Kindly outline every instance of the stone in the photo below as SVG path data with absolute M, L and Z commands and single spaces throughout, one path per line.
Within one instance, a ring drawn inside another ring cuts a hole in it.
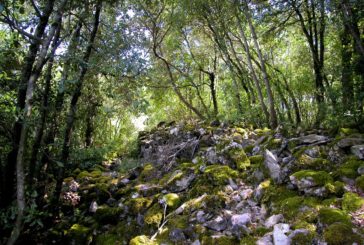
M 241 198 L 245 200 L 251 197 L 254 191 L 253 190 L 249 188 L 250 189 L 246 189 L 240 192 L 240 194 Z
M 339 140 L 337 144 L 338 147 L 343 148 L 347 148 L 352 146 L 359 145 L 364 143 L 364 139 L 358 138 L 345 138 L 340 140 Z
M 290 231 L 289 227 L 290 228 L 289 224 L 280 223 L 275 225 L 274 224 L 273 235 L 273 241 L 275 245 L 290 245 L 290 243 L 291 239 L 285 234 Z
M 246 226 L 246 225 L 251 223 L 251 214 L 249 213 L 246 213 L 242 214 L 238 214 L 232 215 L 231 220 L 232 226 L 235 227 L 241 227 Z
M 328 142 L 329 138 L 325 136 L 313 134 L 311 134 L 309 135 L 303 136 L 298 138 L 298 140 L 300 143 L 301 144 L 322 144 Z
M 195 240 L 192 244 L 191 242 L 191 245 L 200 245 L 201 244 L 199 240 Z
M 278 159 L 277 158 L 271 151 L 267 150 L 265 150 L 265 157 L 264 164 L 267 169 L 268 169 L 270 176 L 273 180 L 273 181 L 277 183 L 281 183 L 282 182 L 281 169 L 278 163 Z
M 186 239 L 186 238 L 182 230 L 177 228 L 175 229 L 174 229 L 169 233 L 169 237 L 172 242 L 178 242 L 185 241 Z
M 364 175 L 364 166 L 360 166 L 357 170 L 358 174 L 360 175 Z
M 264 225 L 265 227 L 270 228 L 272 227 L 283 220 L 283 218 L 284 218 L 282 214 L 277 214 L 279 215 L 273 215 L 268 218 L 265 222 Z
M 269 234 L 265 234 L 263 237 L 256 241 L 256 245 L 273 245 L 272 237 L 271 233 L 267 233 Z
M 192 172 L 186 174 L 179 179 L 175 181 L 168 187 L 171 192 L 180 192 L 186 190 L 190 185 L 195 178 L 195 174 Z
M 351 149 L 351 153 L 358 157 L 359 159 L 364 160 L 364 145 L 354 145 L 356 146 L 352 146 Z
M 218 216 L 213 219 L 203 225 L 212 230 L 218 231 L 222 231 L 226 229 L 227 227 L 227 221 L 224 217 L 220 216 Z
M 97 209 L 98 209 L 98 205 L 96 201 L 92 201 L 89 208 L 89 212 L 94 213 L 96 213 Z

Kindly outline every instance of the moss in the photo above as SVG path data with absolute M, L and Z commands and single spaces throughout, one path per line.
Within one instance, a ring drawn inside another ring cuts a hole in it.
M 154 204 L 151 208 L 149 208 L 144 217 L 144 222 L 147 224 L 152 225 L 158 227 L 161 222 L 163 218 L 163 208 L 157 203 L 158 204 Z
M 203 178 L 205 177 L 211 184 L 216 185 L 223 185 L 228 183 L 229 178 L 233 179 L 238 177 L 238 173 L 237 171 L 232 169 L 228 166 L 224 165 L 211 165 L 206 167 Z
M 271 130 L 265 127 L 266 128 L 260 129 L 255 129 L 254 132 L 259 136 L 261 136 L 269 134 L 271 131 Z
M 347 136 L 358 133 L 360 132 L 356 129 L 348 128 L 340 128 L 339 130 L 339 134 L 342 136 Z
M 315 237 L 315 234 L 311 232 L 307 233 L 299 233 L 292 237 L 291 244 L 294 245 L 300 245 L 313 244 L 313 241 Z
M 361 197 L 354 193 L 349 192 L 344 194 L 342 204 L 342 209 L 347 212 L 353 212 L 360 208 L 364 205 L 364 198 Z
M 319 206 L 319 202 L 316 198 L 312 197 L 311 197 L 296 196 L 285 199 L 279 203 L 280 207 L 280 211 L 289 219 L 293 219 L 311 222 L 315 220 L 317 216 L 317 210 Z
M 325 184 L 325 187 L 328 192 L 332 194 L 334 194 L 338 196 L 341 196 L 344 192 L 344 183 L 340 182 L 341 181 L 337 181 L 333 183 L 329 183 Z
M 121 242 L 124 241 L 120 239 L 120 237 L 115 234 L 105 233 L 107 234 L 102 234 L 97 236 L 96 240 L 96 244 L 99 245 L 107 245 L 111 244 L 120 245 L 124 244 Z
M 315 224 L 310 223 L 306 221 L 299 220 L 295 222 L 292 227 L 294 229 L 305 229 L 311 232 L 316 232 L 317 227 L 316 226 Z
M 232 160 L 233 160 L 237 167 L 237 169 L 242 171 L 246 170 L 246 168 L 250 166 L 250 161 L 245 152 L 243 149 L 234 148 L 229 151 L 229 155 Z
M 354 244 L 352 243 L 357 242 L 360 244 L 361 239 L 358 235 L 353 233 L 352 228 L 350 225 L 343 223 L 334 223 L 324 230 L 324 234 L 323 234 L 325 241 L 330 245 Z
M 336 177 L 345 177 L 354 179 L 359 175 L 357 171 L 357 170 L 363 163 L 364 162 L 355 158 L 348 158 L 343 165 L 341 165 L 337 172 L 335 174 Z
M 184 229 L 189 227 L 189 215 L 176 215 L 172 217 L 170 217 L 168 223 L 168 227 L 175 228 Z
M 153 165 L 151 163 L 147 163 L 149 164 L 144 165 L 143 169 L 139 177 L 143 180 L 150 179 L 153 174 L 154 170 L 155 170 Z
M 177 207 L 180 203 L 180 199 L 179 195 L 178 195 L 174 193 L 169 193 L 165 195 L 164 194 L 163 198 L 166 202 L 167 206 L 173 208 Z
M 254 146 L 255 145 L 249 145 L 245 147 L 244 146 L 244 151 L 249 154 L 253 154 L 252 153 Z
M 357 187 L 363 191 L 364 191 L 364 175 L 359 177 L 357 177 L 355 182 Z
M 351 217 L 341 210 L 332 208 L 321 208 L 319 212 L 319 218 L 320 222 L 326 225 L 330 225 L 336 222 L 340 222 L 342 223 L 349 224 L 351 223 L 350 218 Z
M 302 170 L 293 174 L 293 176 L 299 180 L 309 178 L 313 180 L 316 185 L 321 186 L 322 186 L 328 183 L 333 182 L 333 179 L 327 172 L 323 171 L 304 170 L 303 170 Z
M 123 209 L 118 207 L 112 207 L 104 206 L 100 206 L 97 210 L 94 216 L 95 220 L 98 222 L 102 224 L 116 224 L 119 220 L 120 219 L 119 216 L 123 213 Z
M 251 163 L 251 164 L 255 164 L 260 165 L 262 164 L 264 160 L 264 156 L 262 155 L 257 155 L 249 157 L 249 159 Z
M 266 148 L 269 149 L 276 149 L 280 148 L 282 143 L 282 139 L 276 138 L 271 138 L 266 145 Z
M 201 240 L 201 244 L 204 245 L 208 245 L 212 244 L 217 245 L 228 245 L 237 244 L 238 242 L 238 240 L 236 238 L 227 236 L 220 236 L 216 237 L 208 236 L 203 236 Z
M 157 243 L 156 243 L 146 236 L 145 235 L 141 235 L 141 236 L 134 237 L 134 238 L 130 240 L 129 245 L 157 245 Z
M 95 170 L 91 172 L 85 171 L 80 172 L 77 177 L 78 179 L 91 178 L 97 178 L 101 176 L 102 176 L 102 172 L 99 170 Z
M 271 231 L 273 229 L 271 229 L 264 227 L 257 227 L 253 232 L 254 234 L 260 237 L 265 235 L 267 233 Z
M 73 224 L 70 229 L 66 232 L 67 237 L 70 238 L 72 243 L 79 244 L 85 244 L 91 241 L 91 229 L 80 224 Z
M 147 210 L 152 204 L 153 203 L 153 199 L 152 198 L 148 198 L 140 197 L 141 198 L 136 198 L 128 200 L 126 203 L 126 205 L 130 207 L 131 212 L 136 215 L 136 214 L 141 213 Z
M 240 243 L 238 244 L 243 245 L 255 245 L 257 240 L 255 237 L 249 236 L 245 236 L 240 239 Z

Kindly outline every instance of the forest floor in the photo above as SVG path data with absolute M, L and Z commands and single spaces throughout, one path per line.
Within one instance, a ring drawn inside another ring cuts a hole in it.
M 323 131 L 309 131 L 287 137 L 283 133 L 267 129 L 248 129 L 224 125 L 215 126 L 178 124 L 163 125 L 150 132 L 141 132 L 139 138 L 140 166 L 122 172 L 124 160 L 118 159 L 98 165 L 86 170 L 77 169 L 64 181 L 62 211 L 64 215 L 57 225 L 46 233 L 47 239 L 53 243 L 94 244 L 238 244 L 364 244 L 364 135 L 352 129 L 341 129 L 333 134 Z

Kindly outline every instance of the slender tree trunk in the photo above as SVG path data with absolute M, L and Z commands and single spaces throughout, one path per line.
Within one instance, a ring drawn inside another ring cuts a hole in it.
M 35 30 L 34 35 L 37 39 L 32 41 L 28 49 L 28 53 L 24 60 L 24 65 L 21 76 L 19 84 L 17 100 L 17 107 L 19 111 L 23 111 L 25 107 L 25 102 L 27 87 L 27 83 L 31 74 L 33 65 L 35 61 L 38 51 L 40 47 L 40 41 L 37 41 L 42 38 L 50 16 L 53 10 L 55 0 L 49 0 L 46 5 L 44 9 L 43 13 Z M 15 163 L 16 161 L 18 151 L 19 143 L 21 135 L 20 134 L 23 122 L 22 121 L 22 117 L 18 117 L 13 127 L 13 138 L 12 149 L 9 153 L 7 157 L 7 161 L 5 169 L 5 181 L 4 187 L 7 187 L 2 191 L 3 195 L 0 199 L 0 206 L 6 207 L 11 203 L 14 190 L 15 185 L 14 178 L 16 167 Z
M 61 22 L 63 13 L 63 9 L 67 1 L 68 0 L 64 0 L 60 5 L 58 12 L 55 18 L 55 22 L 50 29 L 47 37 L 44 37 L 42 44 L 42 48 L 39 53 L 37 60 L 34 66 L 28 81 L 27 84 L 24 112 L 24 121 L 21 128 L 18 152 L 17 154 L 16 165 L 17 194 L 17 209 L 18 209 L 16 221 L 10 237 L 7 242 L 8 245 L 14 244 L 18 238 L 22 229 L 22 225 L 24 216 L 25 206 L 25 195 L 24 191 L 25 187 L 24 162 L 24 151 L 26 147 L 28 126 L 29 121 L 31 116 L 32 108 L 32 103 L 34 92 L 34 87 L 36 82 L 39 77 L 43 67 L 46 61 L 46 57 L 50 43 L 56 32 L 58 24 L 62 23 Z
M 349 29 L 347 25 L 344 25 L 344 29 L 341 35 L 341 42 L 342 46 L 341 55 L 341 64 L 342 68 L 341 73 L 342 97 L 342 99 L 344 112 L 349 112 L 353 109 L 354 87 L 352 73 L 351 61 L 352 57 L 352 53 L 350 45 L 352 40 L 351 39 L 349 33 Z
M 278 126 L 278 122 L 276 112 L 274 105 L 274 98 L 273 94 L 268 77 L 268 74 L 266 70 L 266 65 L 259 46 L 257 36 L 255 30 L 255 29 L 252 23 L 251 18 L 246 0 L 245 1 L 244 8 L 243 6 L 245 16 L 247 19 L 249 26 L 253 39 L 255 48 L 258 54 L 258 56 L 260 63 L 261 71 L 262 69 L 263 78 L 266 87 L 269 104 L 270 118 L 270 125 L 272 128 L 276 128 Z
M 32 153 L 29 166 L 28 183 L 31 184 L 33 183 L 33 178 L 35 173 L 37 162 L 37 158 L 38 154 L 41 144 L 43 136 L 46 120 L 48 114 L 49 108 L 48 108 L 50 92 L 51 92 L 52 71 L 54 59 L 54 55 L 59 45 L 59 40 L 61 28 L 61 25 L 58 25 L 55 36 L 54 36 L 52 44 L 52 49 L 51 51 L 47 69 L 45 75 L 45 88 L 43 94 L 43 100 L 41 110 L 41 114 L 39 126 L 36 133 L 35 139 L 33 145 Z
M 88 70 L 88 64 L 93 48 L 94 42 L 96 38 L 97 33 L 100 21 L 100 15 L 103 1 L 99 0 L 96 5 L 95 17 L 93 27 L 83 59 L 83 64 L 81 65 L 80 74 L 76 86 L 75 90 L 72 97 L 71 102 L 64 133 L 64 137 L 62 147 L 61 158 L 61 162 L 65 165 L 59 168 L 54 196 L 54 204 L 57 205 L 61 192 L 65 169 L 68 165 L 67 162 L 68 162 L 71 140 L 72 129 L 73 127 L 77 110 L 77 104 L 82 91 L 83 83 L 86 74 Z
M 269 120 L 270 116 L 267 108 L 264 102 L 264 98 L 262 92 L 262 91 L 259 80 L 255 72 L 252 61 L 250 52 L 249 47 L 246 36 L 243 29 L 240 20 L 239 22 L 239 17 L 237 13 L 236 14 L 236 19 L 241 38 L 244 44 L 244 48 L 247 56 L 248 65 L 251 71 L 251 74 L 258 92 L 258 96 L 261 106 L 263 112 L 265 116 L 266 122 L 269 123 Z

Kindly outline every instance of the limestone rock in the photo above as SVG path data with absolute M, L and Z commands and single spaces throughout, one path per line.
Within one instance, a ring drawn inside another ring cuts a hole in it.
M 338 147 L 342 148 L 346 148 L 364 143 L 364 139 L 358 138 L 345 138 L 343 139 L 342 139 L 337 143 Z
M 268 228 L 270 228 L 277 224 L 278 223 L 284 219 L 282 218 L 284 218 L 282 214 L 277 214 L 279 215 L 273 215 L 271 216 L 265 221 L 264 226 Z
M 364 145 L 354 145 L 356 146 L 352 146 L 351 149 L 352 154 L 353 154 L 359 158 L 359 159 L 364 160 Z
M 212 230 L 218 231 L 222 231 L 226 229 L 227 227 L 227 221 L 224 217 L 220 216 L 218 216 L 213 219 L 203 225 Z
M 271 151 L 267 150 L 265 152 L 265 156 L 264 165 L 268 170 L 271 178 L 277 183 L 281 183 L 282 182 L 281 169 L 278 163 L 278 159 L 277 158 Z
M 298 138 L 298 140 L 300 143 L 301 144 L 322 144 L 328 142 L 329 138 L 325 136 L 315 134 L 311 134 L 309 135 L 303 136 Z
M 289 224 L 279 223 L 281 224 L 278 224 L 274 225 L 273 236 L 273 240 L 275 245 L 290 245 L 290 242 L 291 240 L 286 234 L 290 231 L 289 226 L 290 228 Z
M 233 227 L 241 227 L 246 226 L 246 225 L 251 223 L 251 214 L 249 213 L 245 213 L 243 214 L 236 214 L 231 217 L 231 222 Z

